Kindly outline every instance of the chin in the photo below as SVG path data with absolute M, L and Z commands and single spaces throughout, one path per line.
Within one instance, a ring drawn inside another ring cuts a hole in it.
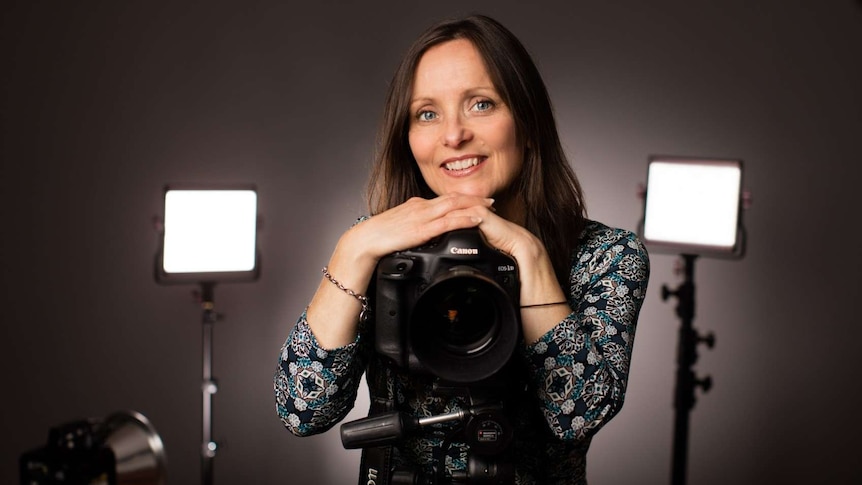
M 442 193 L 446 194 L 450 194 L 455 193 L 463 195 L 475 196 L 480 197 L 486 198 L 493 197 L 494 191 L 490 190 L 486 188 L 478 187 L 455 187 L 446 190 Z

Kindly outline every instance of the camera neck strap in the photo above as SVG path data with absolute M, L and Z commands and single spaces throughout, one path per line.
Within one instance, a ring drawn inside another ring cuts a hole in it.
M 392 471 L 392 445 L 387 446 L 363 448 L 361 457 L 360 470 L 358 485 L 389 485 Z M 390 398 L 382 398 L 378 397 L 371 399 L 371 404 L 369 414 L 371 416 L 392 411 L 394 408 L 394 400 Z

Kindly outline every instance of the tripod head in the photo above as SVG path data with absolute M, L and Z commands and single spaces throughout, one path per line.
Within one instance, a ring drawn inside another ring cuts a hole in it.
M 343 424 L 341 428 L 342 445 L 348 449 L 396 446 L 406 438 L 426 431 L 431 426 L 446 423 L 457 423 L 456 431 L 445 443 L 445 447 L 451 446 L 451 441 L 455 436 L 470 446 L 466 470 L 454 472 L 448 479 L 442 474 L 445 467 L 441 456 L 435 466 L 435 472 L 428 476 L 414 470 L 395 469 L 382 470 L 376 485 L 394 485 L 407 484 L 411 485 L 476 484 L 514 484 L 514 467 L 510 460 L 506 461 L 508 450 L 513 438 L 514 430 L 507 415 L 503 400 L 498 398 L 496 390 L 478 389 L 445 386 L 438 383 L 434 392 L 452 395 L 463 395 L 468 398 L 469 406 L 452 412 L 438 415 L 418 417 L 397 411 L 385 412 Z

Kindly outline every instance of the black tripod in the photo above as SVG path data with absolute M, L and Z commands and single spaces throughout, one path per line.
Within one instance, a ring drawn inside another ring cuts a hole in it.
M 695 292 L 694 277 L 694 262 L 698 255 L 682 254 L 684 265 L 684 282 L 675 290 L 670 290 L 666 285 L 662 285 L 662 299 L 666 300 L 671 296 L 676 296 L 678 300 L 676 311 L 681 320 L 681 326 L 679 332 L 675 396 L 674 400 L 675 416 L 673 442 L 672 485 L 682 485 L 686 483 L 689 425 L 689 415 L 696 401 L 695 391 L 698 386 L 706 392 L 712 387 L 712 379 L 708 376 L 702 379 L 697 378 L 692 368 L 698 358 L 697 345 L 703 343 L 712 348 L 715 342 L 714 335 L 700 336 L 692 324 L 695 313 L 694 296 Z

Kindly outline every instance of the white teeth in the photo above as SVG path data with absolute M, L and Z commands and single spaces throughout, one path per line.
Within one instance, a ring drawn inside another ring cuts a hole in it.
M 476 158 L 469 158 L 447 163 L 445 165 L 446 170 L 462 170 L 478 165 L 480 159 Z

